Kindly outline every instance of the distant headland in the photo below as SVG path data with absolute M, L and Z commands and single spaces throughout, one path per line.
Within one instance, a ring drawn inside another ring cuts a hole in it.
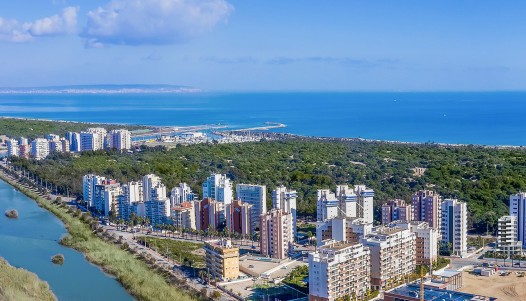
M 142 94 L 165 93 L 190 93 L 203 92 L 200 89 L 192 87 L 172 85 L 151 85 L 138 84 L 134 85 L 81 85 L 59 86 L 33 87 L 0 87 L 0 94 Z

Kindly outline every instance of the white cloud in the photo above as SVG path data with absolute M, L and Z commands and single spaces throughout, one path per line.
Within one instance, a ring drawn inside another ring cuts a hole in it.
M 12 19 L 10 20 L 0 17 L 0 40 L 12 42 L 25 42 L 33 40 L 34 37 L 49 36 L 53 36 L 73 34 L 77 32 L 77 19 L 78 7 L 66 7 L 59 16 L 58 14 L 31 22 L 20 23 L 19 21 Z
M 91 47 L 101 47 L 105 44 L 132 45 L 149 44 L 173 44 L 182 42 L 211 30 L 217 24 L 227 19 L 234 7 L 225 0 L 112 0 L 107 4 L 89 12 L 87 24 L 81 35 L 86 38 L 87 45 Z

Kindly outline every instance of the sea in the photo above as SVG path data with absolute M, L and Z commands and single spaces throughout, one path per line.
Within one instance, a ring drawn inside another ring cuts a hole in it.
M 526 145 L 526 92 L 443 92 L 437 93 L 421 92 L 308 92 L 238 92 L 196 92 L 192 93 L 78 94 L 0 94 L 0 116 L 4 116 L 92 122 L 138 124 L 160 126 L 223 125 L 230 129 L 241 129 L 262 126 L 267 122 L 284 123 L 286 127 L 270 131 L 293 133 L 297 135 L 430 143 L 468 144 L 519 146 Z

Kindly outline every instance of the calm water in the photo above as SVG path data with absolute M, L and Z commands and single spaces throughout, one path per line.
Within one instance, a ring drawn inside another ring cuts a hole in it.
M 52 214 L 36 205 L 36 203 L 4 182 L 0 181 L 0 256 L 5 258 L 11 265 L 29 270 L 35 273 L 42 279 L 48 282 L 51 288 L 59 300 L 134 300 L 117 281 L 104 273 L 97 267 L 86 261 L 81 253 L 58 244 L 58 240 L 66 233 L 64 226 L 61 221 Z M 65 257 L 64 265 L 58 266 L 51 263 L 51 256 L 61 252 Z M 19 220 L 8 220 L 3 213 L 8 209 L 16 209 L 19 213 Z
M 10 116 L 71 120 L 80 121 L 129 123 L 156 125 L 226 124 L 234 128 L 258 126 L 265 122 L 281 122 L 288 126 L 280 131 L 304 135 L 339 137 L 359 137 L 372 139 L 408 141 L 500 145 L 526 145 L 526 124 L 523 117 L 526 112 L 526 92 L 464 93 L 394 93 L 211 93 L 177 94 L 101 95 L 0 95 L 0 115 Z

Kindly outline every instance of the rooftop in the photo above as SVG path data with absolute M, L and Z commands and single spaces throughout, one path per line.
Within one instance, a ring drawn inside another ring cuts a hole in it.
M 473 301 L 477 300 L 492 301 L 497 300 L 497 298 L 481 296 L 472 294 L 453 291 L 433 288 L 425 287 L 424 290 L 424 296 L 426 301 Z M 415 284 L 409 284 L 391 290 L 385 293 L 407 297 L 418 298 L 420 291 L 420 286 Z

